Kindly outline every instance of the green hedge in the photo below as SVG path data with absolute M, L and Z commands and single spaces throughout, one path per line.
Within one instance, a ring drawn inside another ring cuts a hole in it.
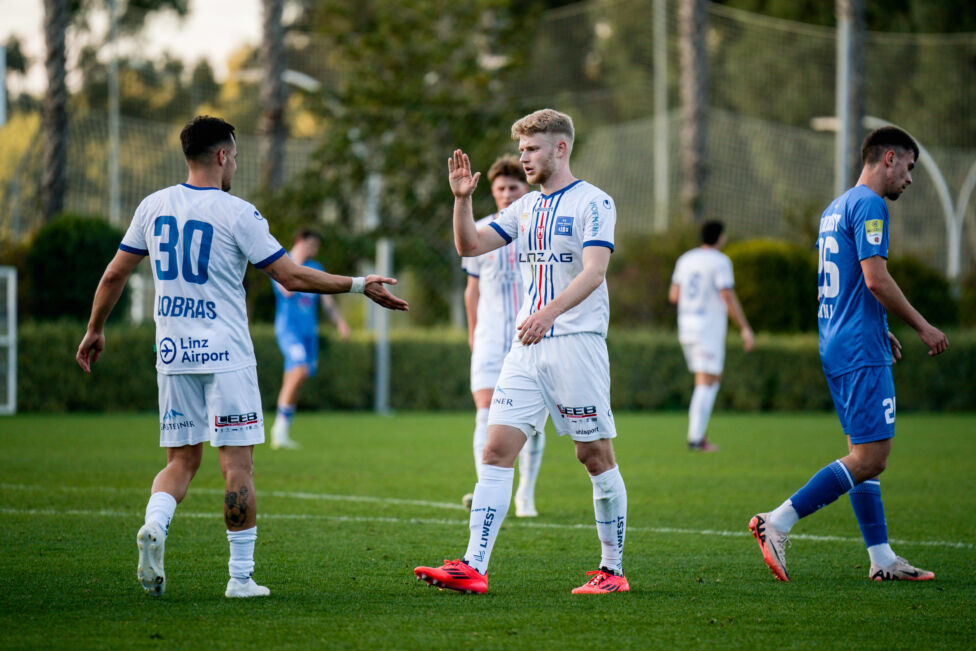
M 73 358 L 85 326 L 75 322 L 24 324 L 19 332 L 19 411 L 114 410 L 156 410 L 157 402 L 153 326 L 108 326 L 106 350 L 89 377 L 78 368 Z M 730 335 L 725 372 L 717 403 L 724 409 L 758 410 L 831 409 L 832 405 L 819 363 L 816 334 L 782 336 L 760 335 L 755 351 L 745 354 L 736 335 Z M 392 339 L 391 407 L 398 410 L 471 408 L 469 389 L 469 356 L 464 332 L 447 330 L 397 332 Z M 612 330 L 608 342 L 611 364 L 613 405 L 618 409 L 685 409 L 693 386 L 674 333 Z M 949 332 L 950 348 L 945 355 L 931 360 L 913 332 L 899 332 L 906 358 L 894 368 L 899 409 L 952 410 L 976 409 L 976 332 Z M 330 335 L 321 338 L 319 371 L 302 392 L 302 409 L 371 409 L 373 402 L 373 347 L 370 339 L 361 334 L 343 342 Z M 252 326 L 264 406 L 273 409 L 281 380 L 282 360 L 270 326 Z

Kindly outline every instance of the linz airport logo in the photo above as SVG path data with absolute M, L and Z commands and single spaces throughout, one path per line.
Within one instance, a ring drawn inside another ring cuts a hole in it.
M 159 348 L 159 355 L 162 362 L 167 365 L 173 362 L 176 356 L 177 350 L 175 342 L 170 337 L 165 337 L 160 341 Z
M 258 415 L 256 411 L 244 414 L 238 414 L 215 416 L 215 427 L 219 428 L 228 427 L 239 427 L 253 425 L 258 422 Z

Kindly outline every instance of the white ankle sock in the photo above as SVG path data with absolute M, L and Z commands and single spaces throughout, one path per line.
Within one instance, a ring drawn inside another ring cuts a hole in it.
M 769 514 L 769 523 L 776 529 L 787 534 L 799 519 L 799 515 L 793 506 L 791 500 L 788 499 Z
M 689 418 L 688 443 L 700 443 L 705 437 L 707 428 L 719 387 L 719 382 L 710 385 L 704 384 L 696 385 L 692 397 L 689 408 Z
M 622 554 L 624 543 L 626 525 L 627 495 L 624 482 L 617 466 L 596 476 L 592 476 L 594 509 L 598 534 L 602 547 L 601 567 L 606 567 L 622 575 Z
M 228 565 L 230 577 L 244 582 L 253 575 L 254 565 L 253 555 L 257 534 L 257 526 L 240 531 L 227 531 L 227 537 L 230 547 L 230 559 Z
M 896 561 L 897 558 L 889 543 L 881 543 L 867 548 L 871 562 L 882 567 L 887 567 Z
M 468 546 L 464 558 L 468 564 L 482 574 L 486 573 L 491 553 L 501 525 L 507 513 L 512 494 L 512 487 L 514 476 L 514 469 L 482 464 L 481 477 L 475 487 L 469 522 L 470 534 Z
M 145 523 L 155 522 L 163 529 L 164 534 L 168 534 L 168 528 L 177 506 L 177 501 L 173 496 L 165 492 L 160 491 L 152 494 L 147 504 L 145 516 Z
M 545 432 L 538 432 L 528 438 L 519 455 L 519 482 L 516 494 L 516 499 L 522 499 L 534 501 L 534 491 L 541 464 L 545 443 Z

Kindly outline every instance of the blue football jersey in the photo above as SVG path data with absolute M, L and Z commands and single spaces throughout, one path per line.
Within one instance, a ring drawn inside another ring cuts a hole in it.
M 276 282 L 272 281 L 276 302 L 275 333 L 288 332 L 299 334 L 312 334 L 318 331 L 318 313 L 320 298 L 320 294 L 297 292 L 293 293 L 289 296 L 285 296 L 282 287 Z M 307 260 L 303 266 L 318 270 L 325 270 L 316 260 Z
M 875 256 L 888 257 L 889 216 L 885 200 L 864 185 L 858 185 L 834 200 L 821 216 L 817 246 L 818 250 L 819 348 L 823 367 L 827 377 L 834 377 L 862 367 L 891 365 L 892 361 L 885 310 L 865 284 L 860 261 Z

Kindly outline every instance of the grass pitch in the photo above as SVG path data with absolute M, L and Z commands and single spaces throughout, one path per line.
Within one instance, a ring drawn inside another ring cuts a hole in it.
M 716 414 L 709 437 L 722 447 L 718 454 L 692 454 L 684 449 L 684 414 L 619 414 L 616 453 L 629 492 L 629 519 L 624 561 L 631 593 L 578 597 L 569 593 L 599 562 L 589 482 L 567 439 L 549 436 L 537 490 L 538 519 L 522 520 L 509 513 L 492 558 L 487 596 L 439 592 L 413 580 L 412 568 L 462 556 L 467 540 L 467 516 L 459 500 L 475 484 L 471 448 L 472 413 L 409 413 L 387 418 L 364 414 L 298 414 L 292 430 L 300 451 L 255 451 L 259 523 L 255 578 L 273 591 L 270 599 L 226 600 L 227 546 L 221 514 L 223 485 L 212 448 L 171 526 L 166 549 L 167 593 L 157 600 L 144 594 L 136 579 L 136 537 L 153 477 L 163 464 L 154 415 L 24 415 L 0 419 L 0 648 L 492 648 L 917 647 L 972 648 L 976 639 L 976 524 L 976 415 L 899 414 L 894 450 L 881 484 L 894 551 L 937 575 L 929 584 L 868 582 L 868 560 L 847 497 L 797 524 L 787 558 L 792 582 L 779 584 L 765 567 L 746 526 L 753 513 L 775 507 L 820 468 L 846 451 L 833 414 Z

